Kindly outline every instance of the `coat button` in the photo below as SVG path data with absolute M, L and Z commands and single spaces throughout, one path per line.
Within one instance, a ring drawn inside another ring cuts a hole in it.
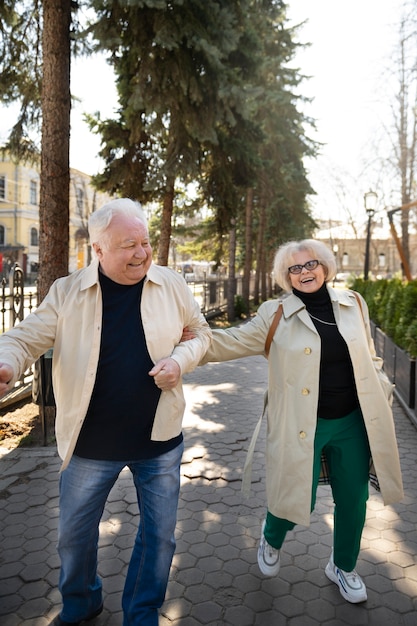
M 305 388 L 303 388 L 301 392 L 302 394 L 302 395 L 306 396 L 309 395 L 310 391 L 309 393 L 309 389 Z
M 304 431 L 300 431 L 299 435 L 300 437 L 300 439 L 305 439 L 306 437 L 306 432 Z
M 312 351 L 310 347 L 306 347 L 304 350 L 304 352 L 306 355 L 310 355 Z

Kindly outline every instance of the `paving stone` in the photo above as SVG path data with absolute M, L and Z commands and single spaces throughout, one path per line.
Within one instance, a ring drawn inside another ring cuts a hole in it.
M 394 413 L 405 486 L 404 502 L 384 508 L 380 495 L 371 490 L 358 568 L 368 587 L 368 602 L 352 606 L 342 598 L 336 585 L 328 580 L 323 571 L 332 547 L 333 506 L 330 488 L 320 486 L 310 528 L 296 527 L 288 536 L 281 552 L 281 572 L 274 579 L 263 576 L 258 569 L 256 552 L 265 511 L 265 491 L 264 460 L 265 425 L 262 426 L 254 458 L 252 491 L 249 500 L 240 494 L 240 481 L 247 447 L 261 409 L 266 377 L 266 360 L 259 358 L 203 367 L 185 377 L 187 408 L 184 426 L 186 448 L 181 473 L 181 492 L 178 514 L 177 545 L 165 602 L 161 610 L 160 626 L 341 626 L 354 624 L 372 626 L 417 626 L 417 539 L 415 530 L 417 523 L 417 429 L 394 399 Z M 60 595 L 58 591 L 59 558 L 56 552 L 58 517 L 58 486 L 60 462 L 54 448 L 31 449 L 21 449 L 0 456 L 0 522 L 1 544 L 0 567 L 0 626 L 48 626 L 60 609 Z M 135 491 L 130 472 L 127 468 L 121 474 L 109 497 L 100 528 L 99 573 L 103 580 L 105 608 L 93 626 L 122 626 L 121 595 L 139 519 Z
M 222 612 L 222 608 L 216 603 L 208 601 L 209 602 L 203 602 L 191 608 L 191 615 L 195 617 L 201 624 L 209 624 L 215 622 L 221 618 Z

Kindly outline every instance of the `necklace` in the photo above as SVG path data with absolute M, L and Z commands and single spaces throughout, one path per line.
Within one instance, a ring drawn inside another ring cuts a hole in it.
M 331 326 L 335 326 L 338 325 L 334 322 L 328 322 L 320 319 L 314 316 L 310 313 L 307 310 L 307 312 L 311 318 L 323 324 L 329 325 Z

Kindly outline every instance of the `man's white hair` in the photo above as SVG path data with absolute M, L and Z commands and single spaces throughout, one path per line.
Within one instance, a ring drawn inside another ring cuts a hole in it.
M 103 245 L 106 239 L 106 231 L 113 218 L 119 215 L 126 216 L 136 217 L 148 228 L 145 215 L 140 203 L 127 198 L 120 198 L 107 203 L 90 215 L 88 222 L 88 227 L 90 242 L 91 244 L 98 243 Z

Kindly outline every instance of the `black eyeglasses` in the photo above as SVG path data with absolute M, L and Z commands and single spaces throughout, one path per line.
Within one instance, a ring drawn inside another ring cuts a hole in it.
M 294 274 L 300 274 L 304 268 L 310 271 L 311 270 L 315 270 L 318 266 L 320 263 L 320 261 L 316 259 L 315 260 L 311 260 L 302 265 L 302 264 L 293 265 L 288 268 L 289 273 Z

